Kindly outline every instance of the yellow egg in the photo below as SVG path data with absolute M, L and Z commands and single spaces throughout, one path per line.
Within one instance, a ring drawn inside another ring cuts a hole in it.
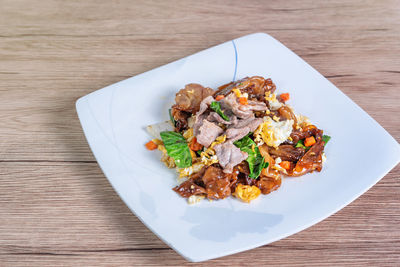
M 245 202 L 249 203 L 250 201 L 255 199 L 259 196 L 261 192 L 259 188 L 253 185 L 253 186 L 238 184 L 235 190 L 234 195 L 238 198 Z

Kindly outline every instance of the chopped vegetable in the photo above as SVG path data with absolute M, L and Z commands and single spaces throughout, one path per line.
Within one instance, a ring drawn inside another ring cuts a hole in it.
M 195 137 L 194 136 L 190 143 L 189 148 L 194 151 L 197 151 L 202 149 L 203 147 L 203 145 L 202 145 L 197 142 L 197 138 Z
M 331 138 L 331 136 L 325 135 L 323 135 L 322 138 L 323 142 L 324 140 L 325 146 Z
M 250 172 L 249 177 L 253 179 L 257 179 L 259 176 L 262 170 L 263 169 L 268 167 L 269 163 L 265 162 L 265 158 L 261 156 L 259 149 L 256 145 L 254 148 L 254 152 L 252 148 L 255 143 L 248 135 L 235 142 L 234 141 L 234 145 L 238 147 L 242 151 L 248 153 L 248 157 L 246 160 L 248 163 Z
M 182 168 L 188 167 L 192 165 L 192 159 L 190 151 L 187 142 L 183 136 L 179 133 L 171 131 L 165 131 L 160 133 L 163 142 L 169 156 L 173 158 L 177 167 Z
M 153 150 L 157 149 L 158 145 L 153 142 L 154 141 L 150 141 L 145 144 L 145 145 L 148 150 Z
M 299 173 L 303 170 L 303 167 L 302 167 L 297 164 L 296 165 L 294 170 Z
M 218 101 L 222 100 L 225 96 L 223 95 L 219 95 L 217 96 L 216 96 L 215 100 Z
M 296 145 L 295 147 L 299 147 L 304 149 L 307 150 L 310 148 L 307 148 L 304 144 L 303 140 L 299 140 Z
M 248 101 L 246 97 L 240 97 L 239 99 L 239 103 L 242 105 L 247 105 L 248 103 Z
M 315 144 L 316 142 L 315 138 L 313 137 L 315 136 L 313 136 L 305 138 L 304 143 L 305 146 L 309 147 Z
M 285 102 L 289 100 L 290 98 L 290 97 L 289 93 L 284 93 L 280 95 L 281 100 Z
M 216 112 L 218 114 L 226 121 L 230 121 L 229 117 L 225 115 L 221 108 L 221 106 L 219 102 L 215 101 L 213 101 L 210 106 L 210 108 Z
M 291 165 L 289 161 L 282 161 L 279 165 L 286 170 L 289 170 L 290 169 L 290 165 Z

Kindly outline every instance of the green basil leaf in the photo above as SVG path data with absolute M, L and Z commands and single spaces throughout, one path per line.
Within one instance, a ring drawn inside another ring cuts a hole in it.
M 215 101 L 213 101 L 210 106 L 210 108 L 216 112 L 218 114 L 226 121 L 230 121 L 229 117 L 225 115 L 221 108 L 221 106 L 219 102 Z
M 264 162 L 265 158 L 261 156 L 260 152 L 254 141 L 248 136 L 252 133 L 235 142 L 234 141 L 234 145 L 241 149 L 241 151 L 245 152 L 248 154 L 248 158 L 246 160 L 248 163 L 250 172 L 249 177 L 253 179 L 257 179 L 261 173 L 262 169 L 268 167 L 269 162 Z M 254 152 L 252 148 L 252 147 L 254 146 Z
M 173 158 L 177 167 L 182 168 L 188 167 L 192 165 L 192 159 L 188 145 L 186 139 L 179 133 L 171 131 L 165 131 L 160 133 L 163 142 L 169 156 Z
M 169 116 L 172 123 L 174 127 L 176 126 L 176 122 L 173 116 L 172 117 L 171 109 L 169 109 Z
M 325 146 L 331 138 L 331 136 L 325 135 L 323 135 L 322 138 L 323 142 L 324 140 Z
M 254 141 L 248 136 L 252 134 L 250 133 L 241 139 L 234 142 L 234 145 L 241 149 L 241 148 L 246 147 L 247 147 L 251 148 L 253 144 L 256 145 Z

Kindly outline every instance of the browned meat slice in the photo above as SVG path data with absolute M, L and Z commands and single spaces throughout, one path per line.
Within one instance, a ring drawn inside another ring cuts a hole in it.
M 242 138 L 248 134 L 250 132 L 254 132 L 257 128 L 263 121 L 263 119 L 259 118 L 254 118 L 256 117 L 252 116 L 245 119 L 238 120 L 236 123 L 230 126 L 229 127 L 226 132 L 227 139 L 228 139 L 232 142 L 236 141 Z
M 196 184 L 191 180 L 187 180 L 179 185 L 179 186 L 174 187 L 173 190 L 180 195 L 185 198 L 187 198 L 193 195 L 204 195 L 206 194 L 206 190 L 202 187 Z
M 279 108 L 278 111 L 279 114 L 281 119 L 286 120 L 293 120 L 294 122 L 293 127 L 295 128 L 297 124 L 297 120 L 295 115 L 292 110 L 288 107 L 287 106 L 283 106 Z
M 226 96 L 234 89 L 239 89 L 243 93 L 248 93 L 250 99 L 256 99 L 260 101 L 264 101 L 265 92 L 269 91 L 271 93 L 275 92 L 276 87 L 274 83 L 273 83 L 271 79 L 265 79 L 259 76 L 255 76 L 251 77 L 247 77 L 238 81 L 229 83 L 218 88 L 214 95 L 222 95 Z
M 296 173 L 292 176 L 299 176 L 304 174 L 316 170 L 320 172 L 322 168 L 322 154 L 324 150 L 324 143 L 321 139 L 308 150 L 304 155 L 297 163 L 295 169 Z
M 192 83 L 185 86 L 185 88 L 180 90 L 176 95 L 175 100 L 176 104 L 174 106 L 176 109 L 192 113 L 194 114 L 199 110 L 201 101 L 205 98 L 212 95 L 214 92 L 214 90 L 210 88 L 206 88 L 199 84 Z
M 220 168 L 212 166 L 208 167 L 203 176 L 203 181 L 205 185 L 207 196 L 207 198 L 212 199 L 222 199 L 227 197 L 230 196 L 231 192 L 230 187 L 231 183 L 229 175 L 226 175 Z
M 180 132 L 188 128 L 188 118 L 190 117 L 190 113 L 183 111 L 177 109 L 173 107 L 171 110 L 171 114 L 173 117 L 176 123 L 175 122 L 175 127 L 176 131 Z
M 196 132 L 195 134 L 198 143 L 206 147 L 209 147 L 214 140 L 220 135 L 223 133 L 223 129 L 215 124 L 204 119 L 202 122 L 202 124 Z
M 232 93 L 228 95 L 228 96 L 221 100 L 221 105 L 224 110 L 227 110 L 235 115 L 239 118 L 247 118 L 253 115 L 253 111 L 263 111 L 267 109 L 266 104 L 262 102 L 257 101 L 253 101 L 249 100 L 247 105 L 242 105 L 237 101 L 237 97 Z
M 321 139 L 323 134 L 323 131 L 317 128 L 313 125 L 309 125 L 302 129 L 299 129 L 293 130 L 290 136 L 292 139 L 293 144 L 295 144 L 300 140 L 304 139 L 311 136 L 315 136 L 315 137 L 317 141 Z
M 283 161 L 288 161 L 295 162 L 299 160 L 305 153 L 304 149 L 299 147 L 297 148 L 291 145 L 281 145 L 276 148 L 270 147 L 268 149 L 269 154 L 274 158 L 280 157 Z
M 223 171 L 226 173 L 232 173 L 233 169 L 233 167 L 237 165 L 247 158 L 248 154 L 245 152 L 243 152 L 231 142 L 228 141 L 221 144 L 215 145 L 214 147 L 219 163 L 224 169 Z
M 256 186 L 260 189 L 262 194 L 268 194 L 276 190 L 280 187 L 282 181 L 281 176 L 278 176 L 276 179 L 271 177 L 266 177 L 261 176 L 256 182 Z

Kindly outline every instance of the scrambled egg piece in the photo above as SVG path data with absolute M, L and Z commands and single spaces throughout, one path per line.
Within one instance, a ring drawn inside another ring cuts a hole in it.
M 255 199 L 260 195 L 261 191 L 259 188 L 253 185 L 253 186 L 238 184 L 235 190 L 234 195 L 238 198 L 239 198 L 243 201 L 249 203 L 250 201 Z
M 215 145 L 223 143 L 226 139 L 226 135 L 221 136 L 217 137 L 215 141 L 211 143 L 210 147 L 205 150 L 206 151 L 201 152 L 201 160 L 203 164 L 208 165 L 208 166 L 218 162 L 217 156 L 215 155 L 215 151 L 213 148 Z
M 241 91 L 239 89 L 235 88 L 236 89 L 232 89 L 232 91 L 235 95 L 238 99 L 239 98 L 243 97 L 248 98 L 248 94 L 246 93 L 241 93 Z
M 199 172 L 204 166 L 204 164 L 200 162 L 196 163 L 195 162 L 192 166 L 184 168 L 176 168 L 176 169 L 179 174 L 179 178 L 186 177 L 190 176 L 191 174 Z
M 311 123 L 308 117 L 307 117 L 303 115 L 296 115 L 296 117 L 298 125 L 303 128 L 309 125 L 311 125 Z
M 172 168 L 176 167 L 175 162 L 173 158 L 168 156 L 167 151 L 164 145 L 158 145 L 158 150 L 160 150 L 162 152 L 162 156 L 161 160 L 168 168 Z
M 269 146 L 278 147 L 282 143 L 289 138 L 292 131 L 292 128 L 295 121 L 291 120 L 281 121 L 277 122 L 266 116 L 263 123 L 258 127 L 254 133 L 255 138 L 255 142 L 259 145 L 265 143 Z
M 193 128 L 190 128 L 184 132 L 182 133 L 184 134 L 182 134 L 185 139 L 189 142 L 191 142 L 194 136 L 193 133 Z
M 269 107 L 270 105 L 271 110 L 277 110 L 284 105 L 276 99 L 276 94 L 274 93 L 272 94 L 271 95 L 269 91 L 265 93 L 265 101 L 266 99 L 269 103 Z

